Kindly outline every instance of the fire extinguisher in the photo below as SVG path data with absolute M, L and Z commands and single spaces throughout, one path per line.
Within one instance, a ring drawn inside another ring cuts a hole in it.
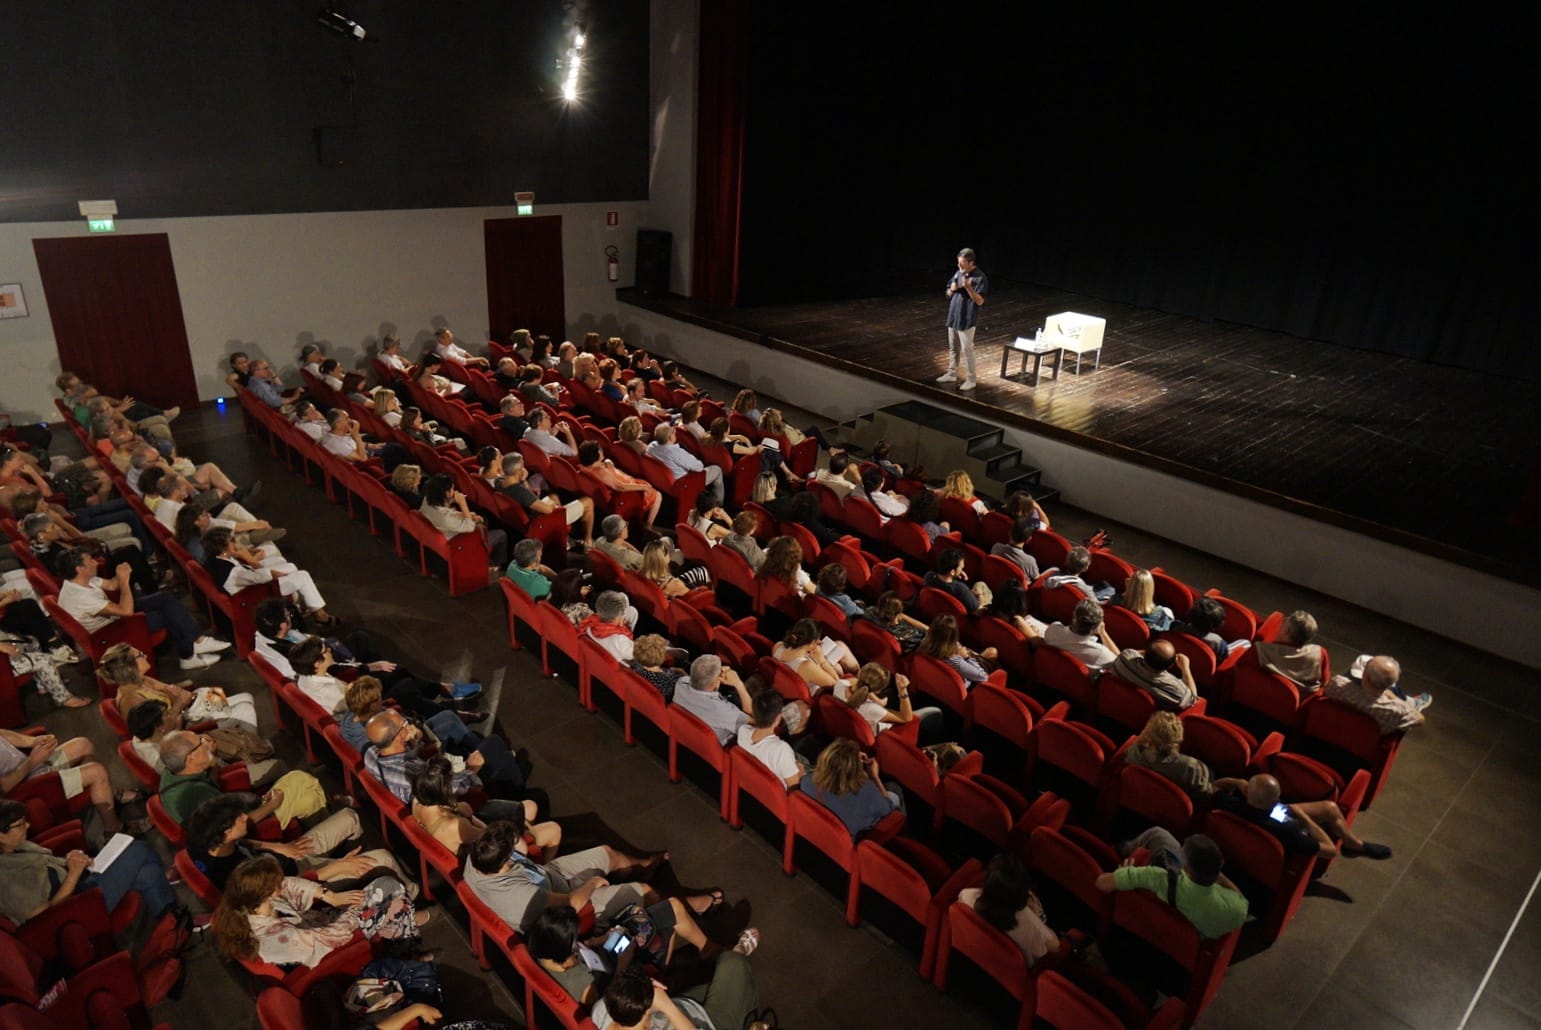
M 613 245 L 609 245 L 604 249 L 608 260 L 608 278 L 609 282 L 614 283 L 618 282 L 619 272 L 619 251 L 617 246 Z

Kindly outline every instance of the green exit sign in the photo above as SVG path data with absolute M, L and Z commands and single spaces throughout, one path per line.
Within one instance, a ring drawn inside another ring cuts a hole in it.
M 115 220 L 111 217 L 106 217 L 102 218 L 88 218 L 88 231 L 91 233 L 110 233 L 115 231 Z

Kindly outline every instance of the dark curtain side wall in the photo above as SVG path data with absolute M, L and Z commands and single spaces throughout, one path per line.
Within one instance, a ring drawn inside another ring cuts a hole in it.
M 153 3 L 85 0 L 66 4 L 31 2 L 6 5 L 3 34 L 8 106 L 6 144 L 0 148 L 0 221 L 73 220 L 78 199 L 115 198 L 122 218 L 495 205 L 511 204 L 515 190 L 534 190 L 538 204 L 646 199 L 648 151 L 648 5 L 630 0 L 585 0 L 589 61 L 576 105 L 561 101 L 556 68 L 564 12 L 558 0 L 438 0 L 431 2 L 352 0 L 346 8 L 377 42 L 354 42 L 318 26 L 319 0 L 157 0 Z M 334 142 L 349 164 L 325 168 L 318 163 L 315 129 L 326 126 L 346 128 Z
M 1536 266 L 1530 247 L 1535 172 L 1525 111 L 1536 108 L 1534 63 L 1521 49 L 1518 20 L 1493 9 L 1450 17 L 1386 5 L 1310 10 L 1165 9 L 1148 13 L 1025 10 L 1021 5 L 983 4 L 967 9 L 986 31 L 962 33 L 939 8 L 922 18 L 901 18 L 892 7 L 845 10 L 840 31 L 816 28 L 801 5 L 756 5 L 751 35 L 741 278 L 742 304 L 847 297 L 939 285 L 960 246 L 975 247 L 987 272 L 1106 298 L 1506 375 L 1541 379 L 1541 358 L 1520 326 Z

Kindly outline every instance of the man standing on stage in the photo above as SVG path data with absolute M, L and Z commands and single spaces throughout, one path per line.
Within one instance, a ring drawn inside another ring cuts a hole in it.
M 957 256 L 958 269 L 951 278 L 946 289 L 949 305 L 946 323 L 949 345 L 949 365 L 946 373 L 935 380 L 940 383 L 956 382 L 960 364 L 965 368 L 965 377 L 959 387 L 959 391 L 970 391 L 976 387 L 975 369 L 974 336 L 978 310 L 984 303 L 989 284 L 985 273 L 976 267 L 974 250 L 965 247 Z

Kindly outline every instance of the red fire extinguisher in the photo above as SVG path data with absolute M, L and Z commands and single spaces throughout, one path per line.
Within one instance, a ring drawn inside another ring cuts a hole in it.
M 618 282 L 619 272 L 619 254 L 618 247 L 614 245 L 608 245 L 605 249 L 608 261 L 608 278 L 609 282 L 614 283 Z

